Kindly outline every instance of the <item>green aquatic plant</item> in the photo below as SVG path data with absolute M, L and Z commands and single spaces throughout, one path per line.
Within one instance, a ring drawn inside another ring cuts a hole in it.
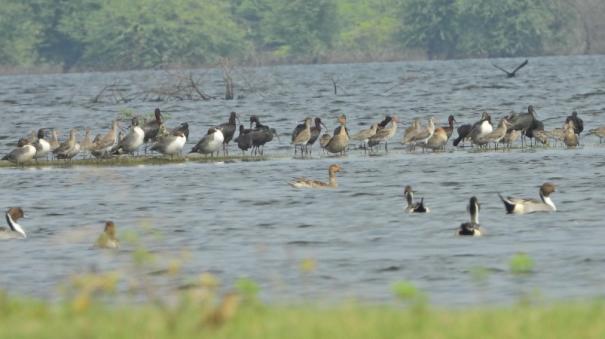
M 525 253 L 517 253 L 510 258 L 509 265 L 509 269 L 513 274 L 518 275 L 528 274 L 532 272 L 534 267 L 534 261 L 530 256 Z
M 420 310 L 424 309 L 428 300 L 426 294 L 417 288 L 413 283 L 406 281 L 400 281 L 395 283 L 391 287 L 394 295 L 400 300 L 409 304 L 414 308 Z
M 249 278 L 244 277 L 237 280 L 235 284 L 236 289 L 242 296 L 245 301 L 249 302 L 253 302 L 257 301 L 257 297 L 260 290 L 259 284 L 253 280 Z

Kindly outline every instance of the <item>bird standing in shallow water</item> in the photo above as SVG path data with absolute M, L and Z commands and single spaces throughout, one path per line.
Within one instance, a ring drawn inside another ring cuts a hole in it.
M 336 177 L 336 173 L 341 171 L 341 167 L 337 164 L 333 164 L 328 167 L 329 179 L 328 183 L 316 180 L 308 179 L 303 177 L 294 179 L 288 183 L 291 186 L 297 188 L 337 188 Z
M 291 142 L 294 146 L 294 154 L 296 157 L 297 147 L 300 148 L 301 156 L 304 156 L 304 154 L 308 153 L 307 149 L 307 145 L 311 137 L 311 126 L 313 122 L 312 118 L 305 118 L 304 124 L 300 124 L 296 126 L 296 127 L 292 133 L 292 138 Z
M 348 146 L 349 140 L 349 136 L 348 131 L 346 127 L 346 116 L 343 114 L 341 114 L 338 119 L 340 125 L 335 129 L 334 134 L 330 140 L 326 145 L 325 150 L 331 153 L 339 153 L 342 155 L 344 154 Z
M 228 122 L 214 127 L 222 131 L 223 137 L 223 153 L 226 157 L 228 154 L 228 143 L 232 140 L 234 135 L 237 128 L 236 121 L 238 118 L 236 112 L 231 112 L 229 118 Z

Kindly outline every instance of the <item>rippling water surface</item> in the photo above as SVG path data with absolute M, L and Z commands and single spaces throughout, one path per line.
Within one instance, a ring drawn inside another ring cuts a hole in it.
M 339 113 L 346 113 L 353 132 L 395 112 L 407 126 L 413 117 L 436 116 L 443 125 L 449 113 L 465 124 L 477 120 L 481 111 L 491 111 L 495 121 L 511 111 L 521 112 L 532 103 L 548 129 L 560 126 L 571 110 L 578 110 L 588 129 L 605 123 L 605 56 L 536 58 L 513 79 L 507 79 L 486 60 L 274 67 L 238 70 L 235 75 L 237 100 L 155 102 L 150 98 L 115 104 L 109 97 L 94 105 L 90 100 L 105 86 L 117 82 L 129 96 L 166 81 L 167 73 L 161 71 L 1 77 L 0 105 L 3 122 L 0 126 L 0 154 L 9 151 L 17 139 L 40 127 L 59 128 L 65 136 L 69 128 L 93 127 L 93 134 L 106 132 L 113 118 L 126 109 L 147 113 L 159 106 L 169 115 L 169 127 L 187 120 L 192 129 L 187 149 L 197 142 L 208 127 L 225 121 L 231 109 L 246 117 L 253 113 L 280 132 L 281 142 L 269 143 L 264 152 L 272 157 L 268 161 L 207 164 L 193 163 L 157 166 L 0 169 L 0 207 L 22 206 L 29 217 L 21 223 L 30 236 L 26 241 L 6 241 L 1 244 L 0 286 L 12 292 L 52 297 L 57 285 L 75 273 L 96 269 L 124 269 L 132 260 L 132 246 L 125 242 L 118 254 L 90 250 L 90 246 L 105 220 L 114 219 L 120 235 L 156 231 L 160 236 L 143 236 L 149 248 L 162 257 L 175 257 L 186 251 L 185 275 L 213 272 L 228 286 L 243 275 L 260 282 L 266 299 L 317 297 L 337 300 L 351 296 L 374 301 L 391 299 L 390 284 L 404 279 L 412 282 L 429 294 L 433 302 L 440 304 L 464 304 L 482 302 L 508 302 L 524 291 L 536 289 L 550 299 L 601 295 L 605 286 L 604 207 L 605 150 L 594 137 L 584 137 L 585 147 L 573 151 L 559 148 L 475 153 L 464 149 L 435 154 L 409 154 L 394 143 L 391 152 L 369 157 L 354 149 L 344 158 L 320 157 L 317 147 L 311 160 L 292 159 L 288 133 L 305 116 L 320 116 L 331 130 Z M 496 193 L 537 197 L 538 185 L 548 180 L 559 187 L 553 198 L 559 209 L 557 213 L 520 216 L 506 216 Z M 298 174 L 325 180 L 329 163 L 342 164 L 338 189 L 325 191 L 293 190 L 286 182 Z M 473 239 L 454 237 L 454 229 L 467 218 L 466 203 L 473 194 L 482 202 L 481 222 L 488 236 Z M 402 190 L 410 183 L 433 211 L 428 215 L 406 215 L 403 210 Z M 517 278 L 509 273 L 508 260 L 517 252 L 526 252 L 536 261 L 533 274 Z M 221 97 L 223 87 L 221 73 L 199 69 L 205 92 Z M 478 267 L 488 268 L 487 283 L 480 293 L 471 273 Z M 316 269 L 307 275 L 300 270 L 301 260 L 316 260 Z M 520 60 L 498 60 L 511 68 Z M 338 94 L 334 96 L 331 79 L 337 80 Z M 167 277 L 167 288 L 175 288 Z

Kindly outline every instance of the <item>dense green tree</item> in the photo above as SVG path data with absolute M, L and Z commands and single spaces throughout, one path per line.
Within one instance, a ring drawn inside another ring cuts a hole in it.
M 395 42 L 394 32 L 396 31 L 398 20 L 395 9 L 397 8 L 397 0 L 342 0 L 338 2 L 338 14 L 340 26 L 340 34 L 337 48 L 347 51 L 359 52 L 370 55 L 394 48 Z
M 21 65 L 29 65 L 33 63 L 37 60 L 37 47 L 40 42 L 37 33 L 40 29 L 39 23 L 35 22 L 29 13 L 27 5 L 18 0 L 1 0 L 0 5 L 0 64 L 8 66 Z
M 316 55 L 320 54 L 333 45 L 333 40 L 337 33 L 338 28 L 336 7 L 333 0 L 270 0 L 271 6 L 271 11 L 265 15 L 262 24 L 262 30 L 265 46 L 278 48 L 278 55 L 284 56 L 297 55 Z
M 22 65 L 43 64 L 62 65 L 66 71 L 73 66 L 102 69 L 119 68 L 149 68 L 164 64 L 196 65 L 213 63 L 221 57 L 268 55 L 286 60 L 308 60 L 331 53 L 348 53 L 365 59 L 384 56 L 384 52 L 413 49 L 427 52 L 428 58 L 486 57 L 528 55 L 537 55 L 552 52 L 554 45 L 559 52 L 574 39 L 572 33 L 576 15 L 569 0 L 228 0 L 27 0 L 0 0 L 0 65 Z M 590 45 L 591 36 L 586 36 L 586 46 Z
M 88 45 L 83 58 L 86 64 L 99 66 L 108 65 L 124 68 L 147 68 L 166 63 L 181 63 L 197 65 L 213 62 L 219 57 L 236 55 L 244 50 L 247 46 L 243 39 L 244 33 L 235 23 L 231 16 L 228 5 L 218 0 L 177 0 L 173 1 L 153 0 L 105 0 L 102 8 L 91 15 L 86 22 L 80 38 Z
M 402 25 L 400 32 L 401 39 L 405 47 L 418 48 L 425 50 L 429 59 L 438 57 L 449 58 L 456 56 L 456 46 L 458 38 L 458 13 L 456 4 L 456 0 L 404 0 L 400 9 Z
M 564 12 L 559 5 L 556 9 L 552 0 L 402 0 L 401 12 L 402 23 L 400 33 L 404 46 L 425 49 L 430 60 L 435 57 L 447 58 L 460 57 L 484 57 L 530 55 L 542 54 L 547 43 L 567 28 L 560 17 Z
M 499 56 L 534 55 L 543 53 L 545 44 L 554 35 L 549 28 L 555 18 L 546 1 L 538 0 L 458 0 L 460 42 L 457 47 L 458 55 L 467 56 L 486 56 L 490 57 Z
M 39 62 L 46 63 L 59 64 L 63 66 L 64 70 L 68 70 L 79 60 L 83 53 L 85 46 L 84 42 L 78 39 L 74 35 L 81 27 L 87 16 L 100 8 L 98 1 L 92 0 L 31 0 L 24 3 L 28 4 L 28 11 L 32 19 L 40 26 L 37 32 L 38 38 L 40 42 L 37 46 L 37 51 Z

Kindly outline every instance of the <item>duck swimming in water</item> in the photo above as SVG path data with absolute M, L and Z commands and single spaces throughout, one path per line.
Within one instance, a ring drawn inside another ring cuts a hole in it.
M 18 207 L 14 207 L 8 209 L 5 216 L 7 222 L 8 228 L 0 227 L 0 239 L 10 239 L 27 238 L 26 234 L 22 227 L 16 222 L 25 216 L 22 208 Z
M 556 191 L 555 185 L 547 182 L 542 185 L 539 190 L 540 200 L 534 199 L 526 199 L 509 197 L 505 198 L 499 193 L 497 193 L 504 204 L 508 214 L 524 214 L 536 212 L 551 212 L 556 211 L 556 207 L 550 198 L 550 194 Z
M 304 178 L 304 177 L 294 179 L 288 183 L 291 186 L 297 188 L 337 188 L 336 177 L 336 173 L 341 171 L 341 167 L 336 164 L 330 165 L 328 170 L 329 174 L 329 182 L 324 182 L 316 180 Z
M 479 218 L 479 214 L 480 206 L 477 198 L 473 196 L 470 200 L 467 208 L 470 215 L 470 222 L 462 223 L 457 231 L 457 235 L 464 236 L 481 236 L 482 234 L 480 229 Z
M 95 248 L 119 248 L 119 242 L 116 236 L 115 224 L 111 221 L 107 221 L 105 224 L 104 230 L 97 239 L 95 243 Z
M 404 195 L 407 202 L 406 212 L 411 213 L 429 213 L 430 209 L 424 206 L 423 199 L 421 197 L 421 201 L 416 203 L 413 202 L 413 196 L 414 190 L 413 192 L 411 185 L 406 185 L 404 191 Z

